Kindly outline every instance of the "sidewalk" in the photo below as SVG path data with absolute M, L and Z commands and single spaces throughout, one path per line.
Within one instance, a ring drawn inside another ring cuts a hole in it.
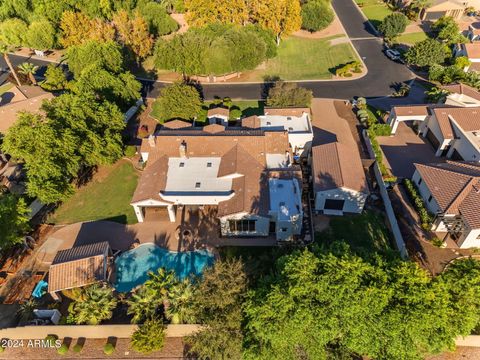
M 62 58 L 65 53 L 65 49 L 59 50 L 54 50 L 50 51 L 44 56 L 39 56 L 34 53 L 34 51 L 28 48 L 19 48 L 19 49 L 15 51 L 10 53 L 12 55 L 27 57 L 33 59 L 45 61 L 54 63 L 58 63 L 61 62 Z

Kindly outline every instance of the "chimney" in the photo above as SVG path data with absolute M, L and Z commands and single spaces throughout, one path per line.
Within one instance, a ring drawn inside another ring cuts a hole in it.
M 150 135 L 148 138 L 148 142 L 150 147 L 155 147 L 155 137 L 154 135 Z
M 187 149 L 187 145 L 185 141 L 182 141 L 182 142 L 179 147 L 179 153 L 181 158 L 185 158 L 187 157 L 186 155 Z

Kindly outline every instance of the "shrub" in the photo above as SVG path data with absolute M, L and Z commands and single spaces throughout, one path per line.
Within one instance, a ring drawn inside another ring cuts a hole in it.
M 103 351 L 105 355 L 112 355 L 115 350 L 115 348 L 113 344 L 109 342 L 104 345 Z
M 153 351 L 157 351 L 162 349 L 164 345 L 165 336 L 164 325 L 161 321 L 155 320 L 147 320 L 144 324 L 139 327 L 133 334 L 131 340 L 131 345 L 134 350 L 141 353 L 149 353 Z
M 437 40 L 430 38 L 417 43 L 409 49 L 405 54 L 405 58 L 408 63 L 414 65 L 421 67 L 427 66 L 431 66 L 435 64 L 440 64 L 444 62 L 447 55 L 445 46 Z
M 57 349 L 57 353 L 61 355 L 65 355 L 68 351 L 69 350 L 68 345 L 64 343 L 65 344 L 63 344 Z
M 127 157 L 131 157 L 135 156 L 135 155 L 137 151 L 136 146 L 131 145 L 127 145 L 124 151 L 124 155 Z
M 391 129 L 390 125 L 386 124 L 382 124 L 376 123 L 370 126 L 370 128 L 375 136 L 389 136 L 391 133 Z
M 240 118 L 242 116 L 242 112 L 241 110 L 237 108 L 234 108 L 230 110 L 230 118 L 235 120 Z
M 335 74 L 336 76 L 345 77 L 350 77 L 352 76 L 352 72 L 356 73 L 360 73 L 361 72 L 362 64 L 358 61 L 352 61 L 336 69 Z
M 333 11 L 332 11 L 328 2 L 316 0 L 311 0 L 302 6 L 301 12 L 302 20 L 302 28 L 311 32 L 318 31 L 325 28 L 333 21 L 334 17 Z
M 379 31 L 383 34 L 386 39 L 390 40 L 396 38 L 400 34 L 404 32 L 408 23 L 408 19 L 404 14 L 396 12 L 391 14 L 386 17 L 378 27 Z
M 431 241 L 434 246 L 439 247 L 443 247 L 443 240 L 437 237 L 434 237 Z
M 419 216 L 422 223 L 421 225 L 424 230 L 429 230 L 433 217 L 427 210 L 425 206 L 424 202 L 419 193 L 415 183 L 409 179 L 405 179 L 404 184 L 411 201 L 413 204 Z
M 72 349 L 73 352 L 76 353 L 80 353 L 82 351 L 83 347 L 83 345 L 77 343 L 77 345 L 76 343 Z

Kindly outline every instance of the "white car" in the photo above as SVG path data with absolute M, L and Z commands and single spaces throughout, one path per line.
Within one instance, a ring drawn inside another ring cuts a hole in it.
M 398 61 L 401 60 L 401 54 L 397 51 L 392 49 L 388 49 L 384 51 L 387 57 L 394 61 Z

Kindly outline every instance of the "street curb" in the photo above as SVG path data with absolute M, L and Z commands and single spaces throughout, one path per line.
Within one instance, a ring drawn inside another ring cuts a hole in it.
M 369 25 L 371 28 L 375 33 L 378 38 L 381 34 L 376 28 L 370 21 L 366 16 L 358 5 L 355 1 L 356 0 L 350 0 L 352 1 L 354 5 L 361 14 L 364 19 Z

